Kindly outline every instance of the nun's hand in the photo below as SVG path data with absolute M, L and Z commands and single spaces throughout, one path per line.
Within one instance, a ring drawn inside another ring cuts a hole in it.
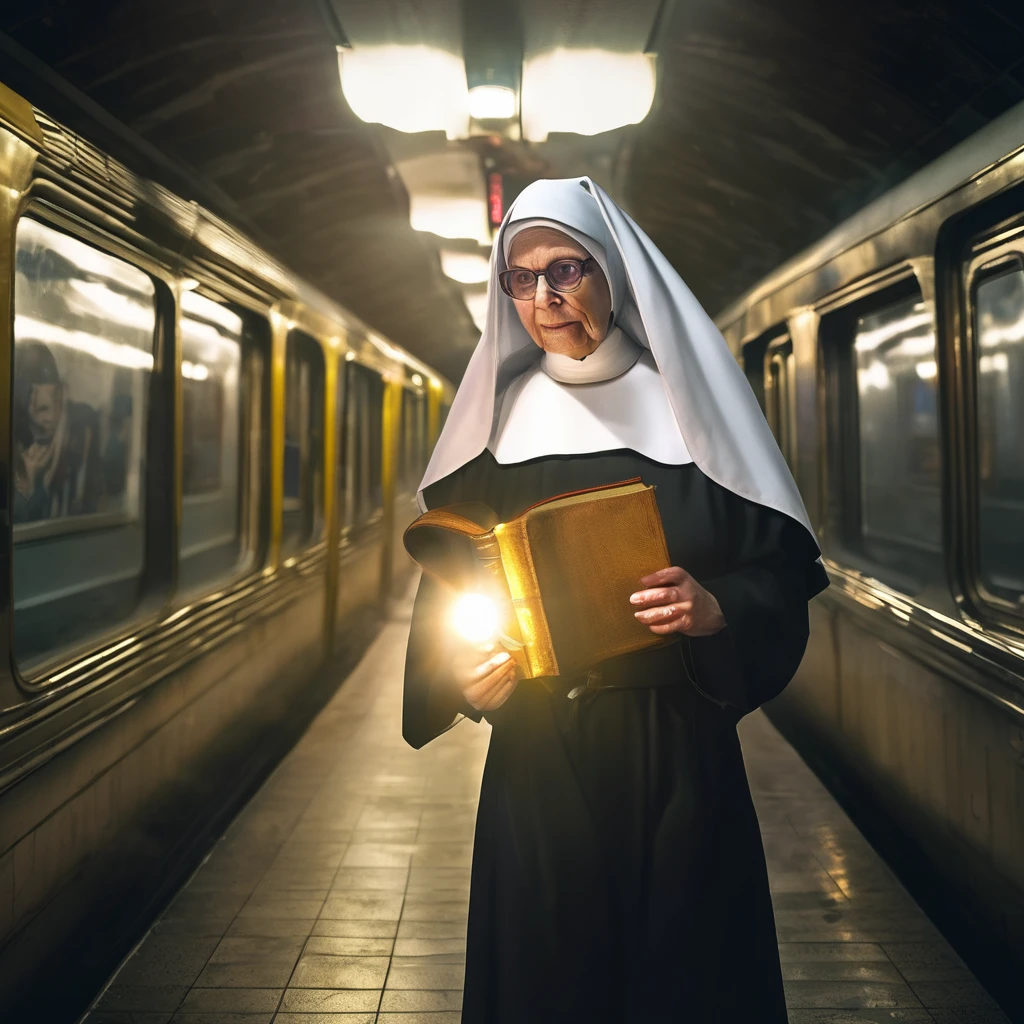
M 654 633 L 667 634 L 678 632 L 695 637 L 715 634 L 727 625 L 717 599 L 682 568 L 673 566 L 643 577 L 640 582 L 646 588 L 631 595 L 630 603 L 642 609 L 634 612 L 635 617 Z
M 517 685 L 518 680 L 514 663 L 508 653 L 493 646 L 486 649 L 466 646 L 455 655 L 452 664 L 453 674 L 467 701 L 474 708 L 481 711 L 494 710 L 506 701 Z

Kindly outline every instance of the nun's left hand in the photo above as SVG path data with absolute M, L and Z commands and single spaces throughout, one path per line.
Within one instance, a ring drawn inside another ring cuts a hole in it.
M 682 568 L 674 566 L 658 571 L 642 578 L 640 582 L 646 588 L 631 595 L 630 603 L 644 610 L 634 612 L 635 617 L 654 633 L 667 634 L 678 632 L 695 637 L 715 634 L 727 625 L 717 599 Z

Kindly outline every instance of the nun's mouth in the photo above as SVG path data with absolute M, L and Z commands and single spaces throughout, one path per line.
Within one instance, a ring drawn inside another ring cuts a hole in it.
M 549 331 L 561 331 L 576 325 L 580 322 L 575 320 L 562 323 L 554 324 L 551 325 L 543 324 L 538 325 L 543 329 Z

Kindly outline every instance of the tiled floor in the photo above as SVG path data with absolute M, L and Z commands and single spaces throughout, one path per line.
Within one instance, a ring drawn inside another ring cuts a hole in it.
M 400 689 L 409 606 L 406 601 L 314 725 L 257 795 L 97 1000 L 87 1024 L 267 1024 L 274 1022 L 358 1024 L 455 1024 L 460 1016 L 469 871 L 476 796 L 488 738 L 487 727 L 465 722 L 417 753 L 406 746 L 400 736 Z M 791 1024 L 852 1024 L 888 1021 L 940 1024 L 1006 1024 L 1002 1015 L 824 789 L 760 712 L 743 720 L 741 734 L 768 857 Z

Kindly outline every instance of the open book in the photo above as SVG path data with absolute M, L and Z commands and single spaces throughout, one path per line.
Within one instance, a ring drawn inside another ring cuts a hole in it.
M 449 506 L 424 513 L 409 526 L 403 538 L 407 550 L 423 569 L 458 592 L 482 592 L 496 599 L 501 614 L 503 639 L 524 678 L 577 674 L 609 658 L 674 642 L 678 636 L 659 636 L 635 619 L 628 596 L 642 588 L 641 577 L 671 565 L 653 487 L 644 485 L 639 478 L 558 495 L 533 505 L 505 524 L 486 505 L 475 503 Z

